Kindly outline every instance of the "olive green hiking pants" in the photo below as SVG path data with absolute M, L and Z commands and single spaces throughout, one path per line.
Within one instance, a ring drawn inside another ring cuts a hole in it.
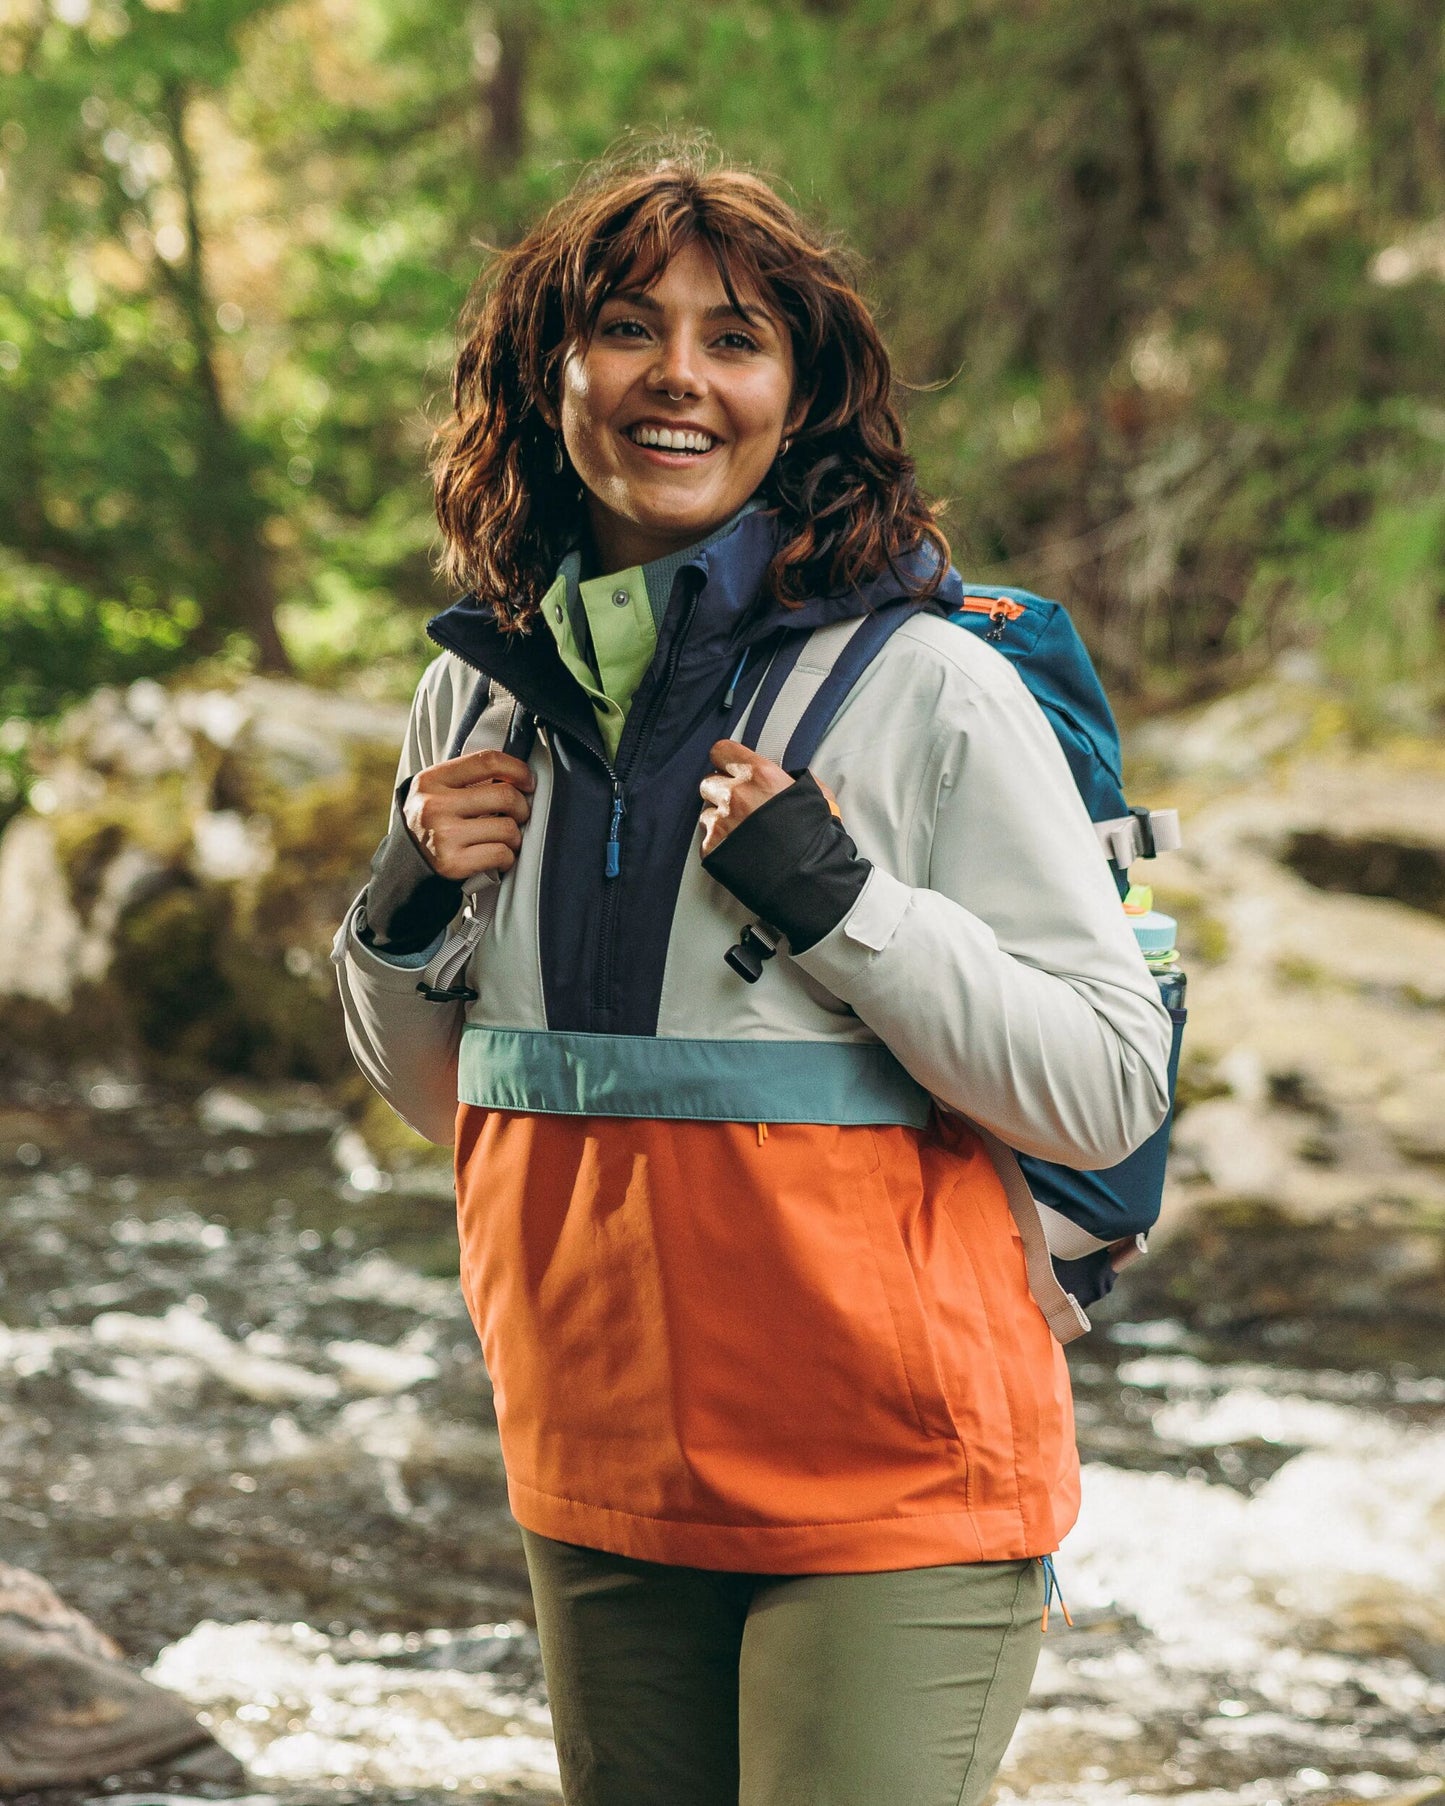
M 769 1577 L 699 1570 L 633 1560 L 524 1533 L 566 1806 L 978 1806 L 994 1777 L 1027 1696 L 1040 1645 L 1044 1579 L 1037 1559 L 859 1574 Z

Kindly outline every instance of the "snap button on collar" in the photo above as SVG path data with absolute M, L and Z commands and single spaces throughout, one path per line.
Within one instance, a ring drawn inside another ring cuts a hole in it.
M 627 606 L 631 600 L 630 592 L 625 588 L 619 588 L 613 592 L 611 599 L 614 605 L 620 607 Z

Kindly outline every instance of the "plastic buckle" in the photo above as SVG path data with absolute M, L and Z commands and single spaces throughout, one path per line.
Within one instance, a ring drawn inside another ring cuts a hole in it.
M 464 984 L 455 985 L 447 989 L 440 989 L 429 985 L 424 981 L 417 983 L 416 990 L 428 1000 L 440 1003 L 477 1001 L 479 994 L 477 990 Z
M 725 959 L 730 968 L 748 983 L 756 983 L 762 975 L 764 963 L 776 954 L 778 937 L 769 938 L 771 932 L 761 924 L 754 924 L 744 929 L 738 942 L 725 953 Z

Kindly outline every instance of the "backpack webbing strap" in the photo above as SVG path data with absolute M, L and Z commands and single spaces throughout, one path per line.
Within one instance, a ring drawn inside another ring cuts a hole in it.
M 780 639 L 765 667 L 751 699 L 734 731 L 733 738 L 754 750 L 758 750 L 757 737 L 764 726 L 780 693 L 794 669 L 808 641 L 808 634 L 792 631 Z
M 482 675 L 469 697 L 451 737 L 446 758 L 453 759 L 460 757 L 478 724 L 493 700 L 494 692 L 491 680 Z M 529 757 L 535 740 L 536 719 L 522 704 L 514 702 L 500 750 L 525 762 Z M 504 698 L 509 694 L 502 689 L 499 694 Z
M 1110 861 L 1123 872 L 1137 858 L 1152 858 L 1163 852 L 1177 849 L 1183 844 L 1177 809 L 1154 810 L 1136 807 L 1128 815 L 1094 823 L 1095 831 Z
M 501 874 L 488 871 L 464 882 L 462 908 L 439 948 L 420 975 L 416 989 L 434 1003 L 474 1002 L 478 992 L 468 983 L 468 969 L 476 949 L 496 910 Z M 491 681 L 482 676 L 469 697 L 450 740 L 448 758 L 458 758 L 495 697 Z M 536 718 L 520 702 L 512 701 L 500 750 L 528 762 L 536 739 Z M 509 693 L 498 688 L 499 700 L 506 701 Z
M 979 1124 L 972 1125 L 993 1161 L 1022 1241 L 1030 1291 L 1056 1339 L 1065 1345 L 1091 1329 L 1090 1320 L 1073 1295 L 1065 1291 L 1056 1277 L 1039 1209 L 1012 1150 Z
M 831 627 L 816 627 L 811 634 L 792 632 L 780 645 L 765 673 L 737 738 L 764 758 L 780 764 L 797 725 L 847 643 L 862 624 L 862 616 L 852 621 L 835 621 Z
M 763 680 L 738 739 L 790 771 L 807 765 L 850 690 L 886 641 L 916 609 L 903 603 L 835 622 L 806 634 L 796 632 L 780 649 Z
M 801 714 L 779 762 L 789 771 L 809 765 L 822 739 L 861 676 L 895 631 L 918 611 L 918 605 L 904 599 L 876 610 L 850 626 L 854 629 L 841 642 L 825 674 Z M 806 658 L 799 666 L 823 662 L 815 656 L 816 642 L 832 630 L 827 628 L 814 635 Z

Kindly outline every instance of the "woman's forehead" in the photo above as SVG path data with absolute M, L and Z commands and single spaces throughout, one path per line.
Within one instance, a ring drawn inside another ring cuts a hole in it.
M 657 298 L 657 290 L 676 292 L 684 288 L 696 290 L 706 306 L 737 302 L 745 312 L 760 312 L 778 322 L 781 318 L 776 302 L 747 269 L 715 252 L 702 239 L 691 239 L 678 246 L 666 257 L 647 259 L 636 257 L 607 284 L 602 293 L 601 301 L 621 296 Z

